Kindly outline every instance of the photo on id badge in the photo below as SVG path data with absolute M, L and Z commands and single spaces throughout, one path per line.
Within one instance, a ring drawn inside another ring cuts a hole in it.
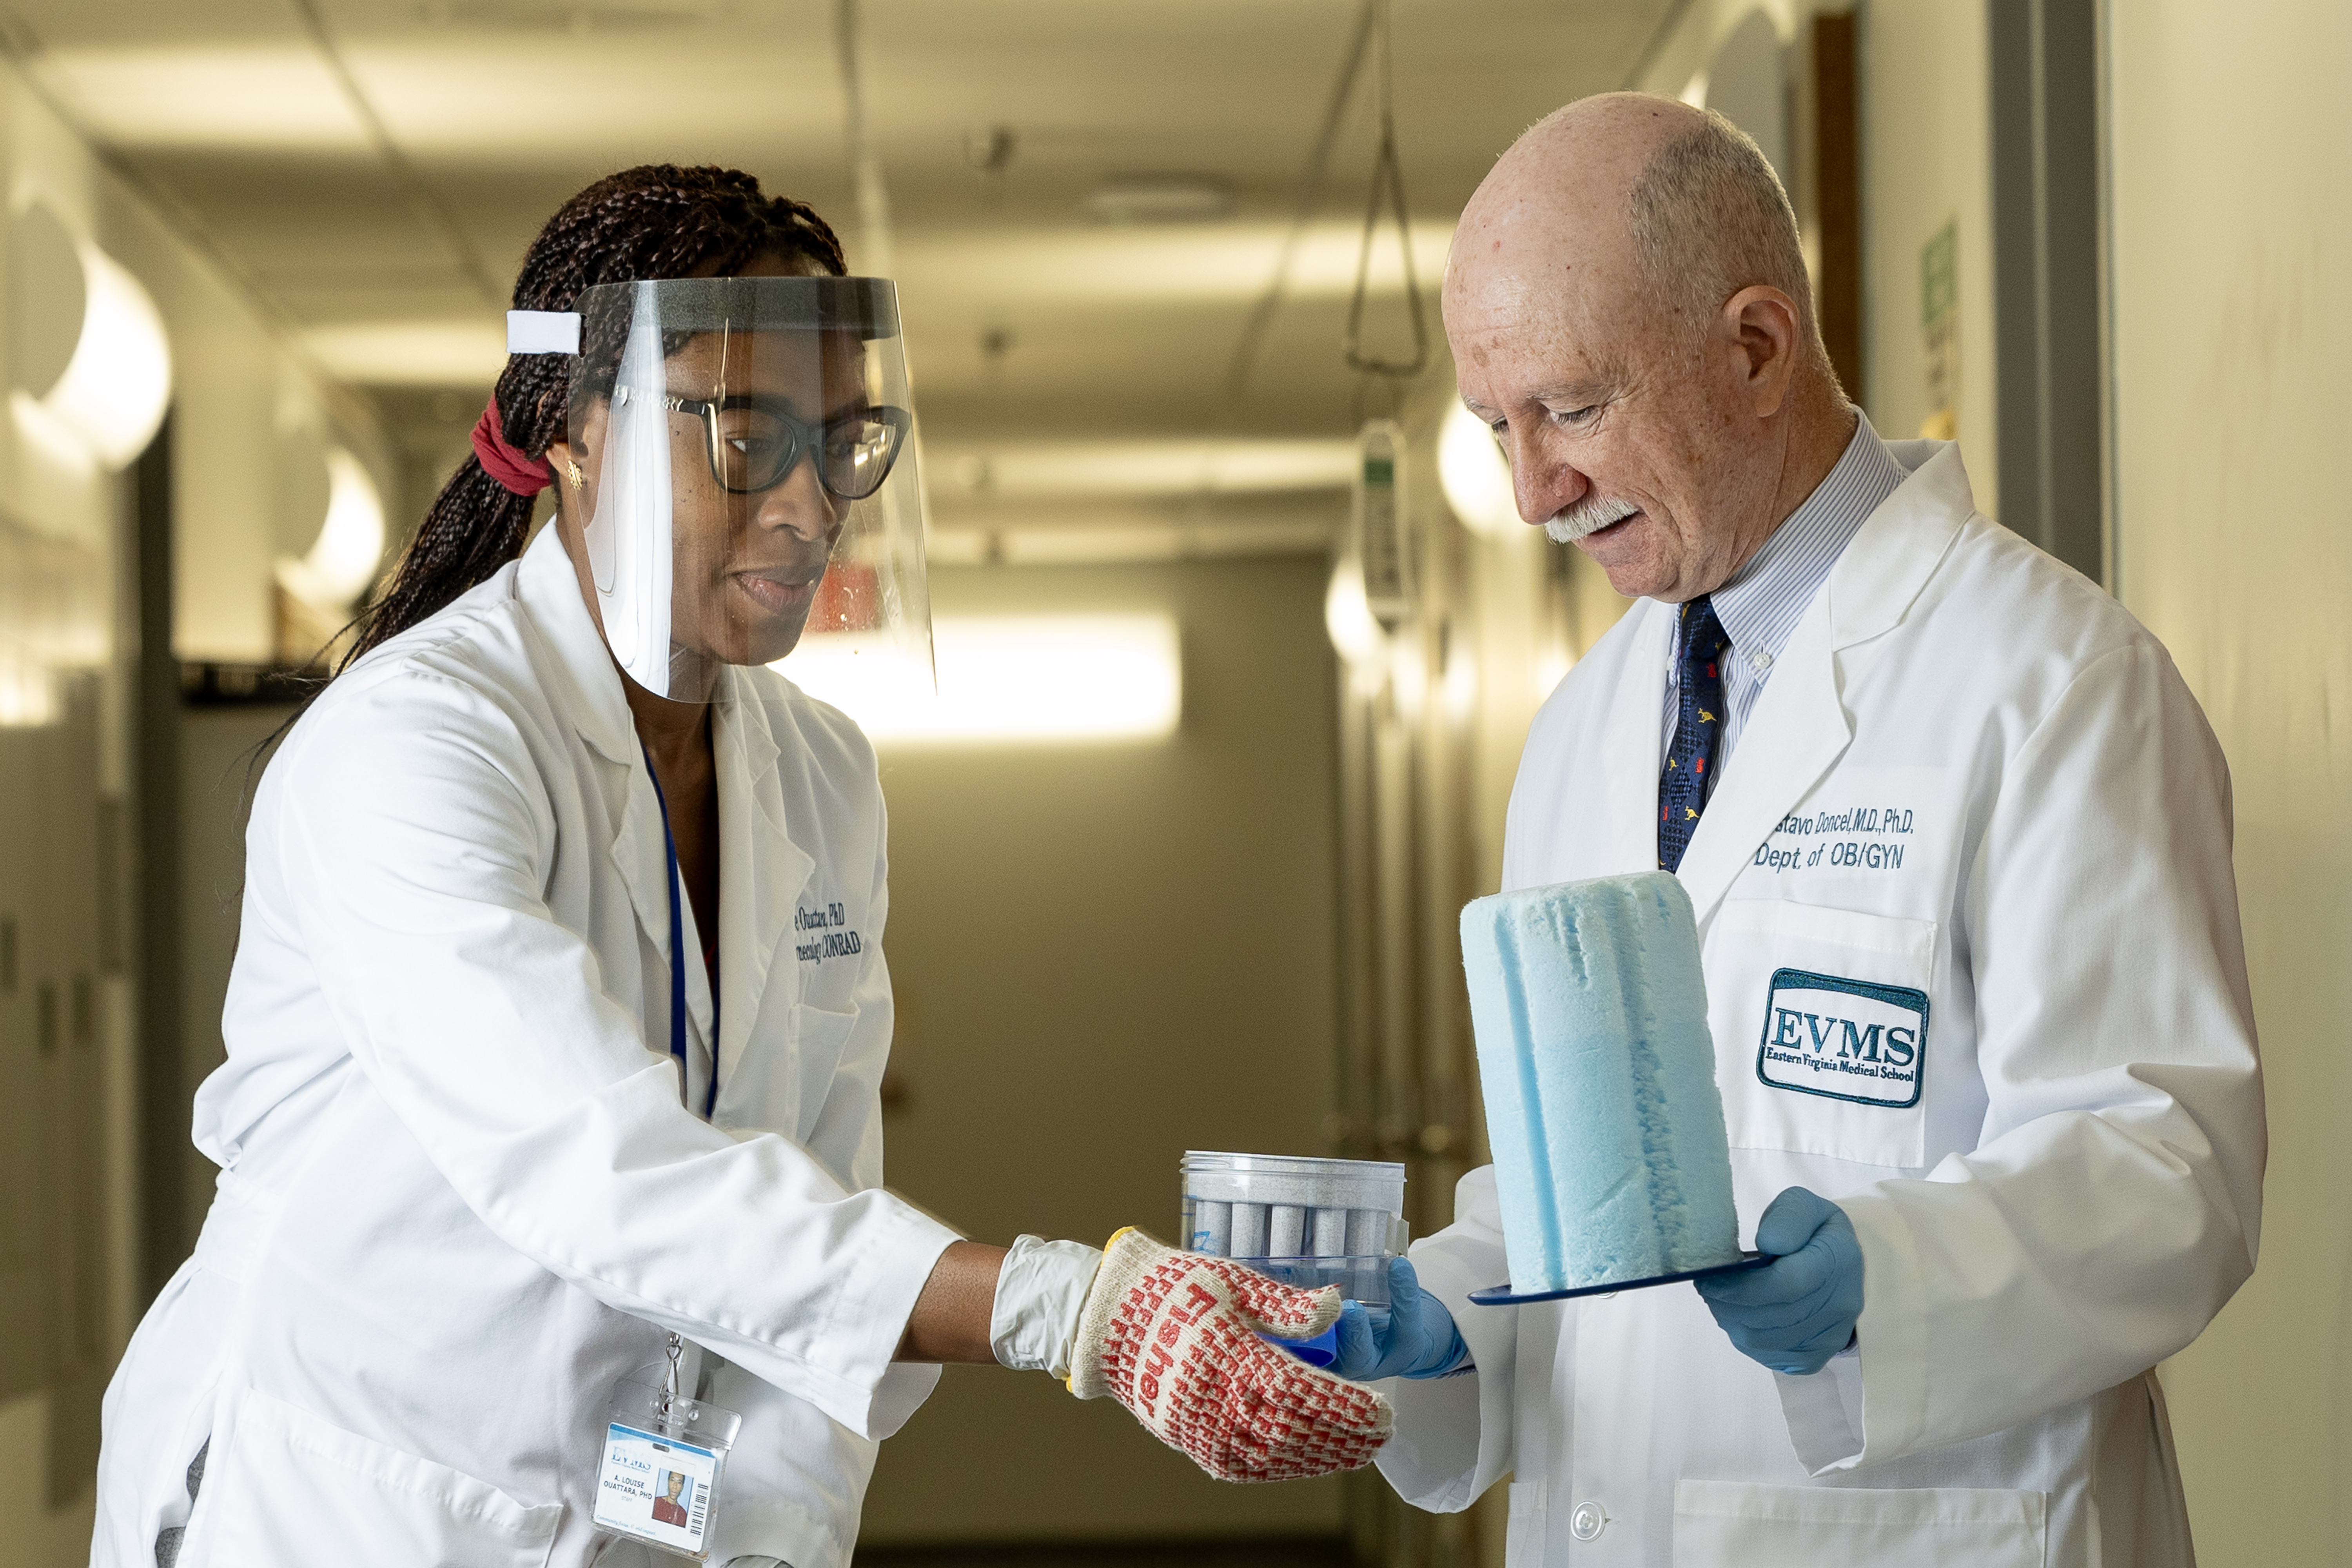
M 596 1524 L 695 1558 L 703 1557 L 709 1521 L 709 1511 L 721 1452 L 615 1422 L 609 1425 L 593 1511 Z

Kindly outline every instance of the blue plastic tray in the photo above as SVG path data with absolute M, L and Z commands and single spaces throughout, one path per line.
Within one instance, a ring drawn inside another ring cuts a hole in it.
M 1339 1357 L 1339 1327 L 1337 1321 L 1317 1337 L 1306 1340 L 1288 1340 L 1267 1334 L 1259 1334 L 1262 1340 L 1313 1367 L 1327 1368 Z
M 1678 1272 L 1625 1281 L 1609 1282 L 1554 1291 L 1514 1293 L 1508 1282 L 1472 1292 L 1468 1299 L 1473 1303 L 1485 1306 L 1516 1305 L 1605 1294 L 1706 1278 L 1754 1268 L 1774 1260 L 1773 1257 L 1749 1251 L 1738 1261 L 1696 1270 Z

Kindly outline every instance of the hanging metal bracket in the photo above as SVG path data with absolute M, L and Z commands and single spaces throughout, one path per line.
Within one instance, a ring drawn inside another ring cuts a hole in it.
M 1370 184 L 1343 352 L 1348 366 L 1364 374 L 1406 379 L 1419 374 L 1428 363 L 1429 348 L 1424 310 L 1417 280 L 1409 214 L 1396 141 L 1392 100 L 1392 52 L 1388 4 L 1381 0 L 1376 14 L 1375 41 L 1379 51 L 1377 81 L 1381 142 Z M 1364 353 L 1362 343 L 1362 322 L 1369 297 L 1372 252 L 1383 215 L 1384 201 L 1396 225 L 1404 274 L 1406 300 L 1414 349 L 1411 360 L 1398 363 Z

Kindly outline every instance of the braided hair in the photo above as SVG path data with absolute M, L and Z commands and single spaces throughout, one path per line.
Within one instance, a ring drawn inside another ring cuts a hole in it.
M 754 176 L 734 170 L 656 164 L 633 168 L 600 180 L 572 198 L 551 217 L 525 255 L 513 294 L 513 309 L 545 311 L 572 311 L 582 290 L 603 283 L 729 274 L 764 257 L 804 258 L 835 277 L 847 272 L 841 243 L 831 227 L 803 203 L 763 194 Z M 520 555 L 534 499 L 509 491 L 469 454 L 437 495 L 386 587 L 355 618 L 355 637 L 338 671 L 373 648 L 431 616 Z M 492 395 L 503 437 L 535 460 L 566 433 L 572 361 L 562 355 L 511 355 Z

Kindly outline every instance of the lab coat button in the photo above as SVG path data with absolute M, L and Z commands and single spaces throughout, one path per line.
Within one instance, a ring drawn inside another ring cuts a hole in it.
M 1598 1503 L 1588 1500 L 1576 1506 L 1570 1517 L 1570 1533 L 1580 1542 L 1592 1542 L 1601 1535 L 1608 1521 L 1608 1516 Z

